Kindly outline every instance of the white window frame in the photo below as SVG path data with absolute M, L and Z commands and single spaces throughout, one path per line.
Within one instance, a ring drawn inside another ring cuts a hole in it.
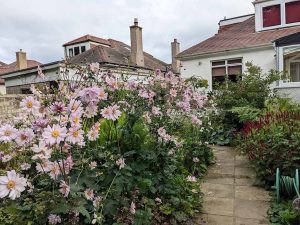
M 80 44 L 76 44 L 72 45 L 66 47 L 67 51 L 67 55 L 68 57 L 72 57 L 75 56 L 75 47 L 79 47 L 79 54 L 84 53 L 81 51 L 81 47 L 84 46 L 85 46 L 85 52 L 89 50 L 90 43 L 84 43 Z M 73 51 L 73 56 L 70 56 L 69 51 L 71 48 Z
M 68 57 L 73 57 L 74 55 L 74 49 L 73 48 L 69 48 L 68 51 Z M 71 50 L 73 51 L 70 51 Z M 70 53 L 71 53 L 71 54 L 70 55 Z
M 288 75 L 291 76 L 291 63 L 295 62 L 300 63 L 300 55 L 296 55 L 298 56 L 295 56 L 291 58 L 288 60 L 287 59 L 286 67 Z M 300 83 L 300 79 L 299 81 L 294 81 L 296 82 L 290 81 L 288 82 L 293 83 Z
M 285 64 L 284 53 L 284 49 L 287 48 L 291 48 L 299 46 L 300 45 L 290 45 L 292 46 L 281 47 L 277 47 L 277 53 L 275 54 L 278 54 L 277 66 L 277 70 L 281 72 L 284 71 L 285 71 L 286 66 Z M 288 80 L 279 80 L 277 83 L 277 88 L 285 88 L 300 87 L 300 82 L 291 82 Z M 291 68 L 287 68 L 287 72 L 289 73 L 290 69 Z
M 212 60 L 211 63 L 211 75 L 213 78 L 212 69 L 215 68 L 220 68 L 225 66 L 225 68 L 226 74 L 223 75 L 228 77 L 229 73 L 228 75 L 228 67 L 233 66 L 241 66 L 242 68 L 242 72 L 244 71 L 243 68 L 243 58 L 237 57 L 239 58 L 224 59 L 216 60 Z M 222 62 L 220 61 L 225 61 L 225 64 L 221 65 L 213 66 L 212 64 L 215 62 Z M 238 63 L 230 64 L 227 62 L 232 60 L 241 60 L 241 63 Z

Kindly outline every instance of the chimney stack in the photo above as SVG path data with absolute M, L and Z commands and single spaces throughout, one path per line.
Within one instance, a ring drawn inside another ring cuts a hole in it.
M 134 20 L 134 25 L 130 26 L 131 47 L 131 61 L 134 66 L 144 67 L 144 56 L 143 52 L 142 35 L 142 28 L 138 26 L 138 20 L 136 17 Z
M 21 48 L 19 52 L 16 52 L 16 59 L 17 69 L 19 70 L 26 69 L 27 67 L 27 61 L 26 52 L 22 52 L 22 50 Z
M 179 60 L 175 58 L 178 53 L 179 55 L 180 49 L 180 43 L 176 41 L 178 40 L 176 39 L 175 38 L 173 42 L 171 42 L 172 61 L 172 68 L 173 72 L 178 73 L 180 72 L 180 62 Z

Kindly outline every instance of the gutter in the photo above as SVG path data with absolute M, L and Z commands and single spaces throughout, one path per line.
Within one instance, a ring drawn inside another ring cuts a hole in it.
M 238 53 L 243 52 L 249 50 L 256 50 L 268 48 L 272 48 L 273 47 L 272 43 L 268 44 L 265 44 L 254 46 L 238 48 L 234 49 L 230 49 L 219 51 L 210 52 L 206 52 L 198 54 L 193 54 L 185 56 L 176 56 L 175 58 L 182 61 L 188 61 L 186 60 L 201 58 L 209 56 L 221 55 L 225 53 L 225 54 L 232 53 Z
M 16 71 L 3 74 L 0 75 L 3 79 L 11 78 L 13 77 L 20 76 L 25 74 L 32 73 L 37 71 L 37 66 L 35 67 L 33 67 L 21 70 Z M 60 65 L 62 61 L 56 61 L 47 64 L 43 64 L 39 66 L 42 67 L 43 70 L 47 70 L 55 68 L 60 67 Z
M 270 1 L 268 0 L 255 0 L 255 1 L 251 3 L 254 5 L 255 5 L 260 3 Z

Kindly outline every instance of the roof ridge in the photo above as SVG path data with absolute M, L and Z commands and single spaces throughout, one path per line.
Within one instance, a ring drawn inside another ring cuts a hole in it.
M 95 62 L 108 63 L 128 66 L 128 58 L 130 57 L 130 53 L 131 49 L 130 46 L 123 42 L 110 38 L 108 40 L 112 47 L 102 46 L 104 45 L 99 45 L 71 58 L 70 59 L 70 63 L 77 63 L 90 62 L 88 63 Z M 144 51 L 144 58 L 145 64 L 144 68 L 154 70 L 158 68 L 164 71 L 168 65 L 168 64 L 156 58 L 150 54 Z
M 84 35 L 79 37 L 63 44 L 63 46 L 66 46 L 74 44 L 83 42 L 88 41 L 93 41 L 101 44 L 105 44 L 109 45 L 109 41 L 107 39 L 88 34 L 86 34 Z
M 206 54 L 210 54 L 227 51 L 246 48 L 264 46 L 272 46 L 272 42 L 277 39 L 294 33 L 300 32 L 300 26 L 289 27 L 258 32 L 255 31 L 255 20 L 253 16 L 240 23 L 237 23 L 220 33 L 218 33 L 190 47 L 179 53 L 176 57 L 181 58 L 189 57 Z

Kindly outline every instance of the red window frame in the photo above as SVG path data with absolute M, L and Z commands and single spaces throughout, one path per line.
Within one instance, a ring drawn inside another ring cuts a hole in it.
M 274 26 L 281 25 L 281 5 L 279 4 L 275 5 L 273 5 L 265 7 L 264 6 L 262 10 L 263 16 L 263 27 L 269 27 Z

